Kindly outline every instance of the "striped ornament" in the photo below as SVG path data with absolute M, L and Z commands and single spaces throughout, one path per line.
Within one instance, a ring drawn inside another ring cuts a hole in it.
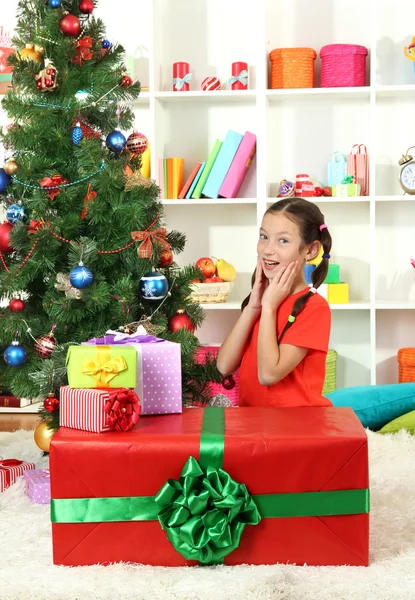
M 212 76 L 204 79 L 201 84 L 201 87 L 203 91 L 216 91 L 221 89 L 221 84 L 218 78 Z

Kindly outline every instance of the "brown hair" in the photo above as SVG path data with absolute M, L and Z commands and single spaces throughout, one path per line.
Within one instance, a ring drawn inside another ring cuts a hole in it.
M 270 214 L 282 213 L 289 219 L 296 223 L 299 228 L 301 237 L 304 245 L 312 244 L 315 241 L 320 241 L 323 249 L 324 254 L 329 255 L 332 245 L 332 241 L 331 236 L 327 228 L 320 229 L 321 225 L 325 224 L 324 217 L 317 205 L 302 198 L 293 197 L 280 200 L 271 205 L 268 209 L 265 214 L 272 213 Z M 313 287 L 317 289 L 324 281 L 328 272 L 328 258 L 323 258 L 318 266 L 313 271 L 311 277 Z M 313 292 L 310 291 L 297 298 L 293 306 L 291 316 L 296 317 L 303 309 Z M 293 322 L 288 321 L 283 330 L 278 341 L 280 343 L 284 335 Z M 250 293 L 241 305 L 242 311 L 249 302 Z M 256 271 L 254 271 L 251 282 L 251 288 L 254 284 Z

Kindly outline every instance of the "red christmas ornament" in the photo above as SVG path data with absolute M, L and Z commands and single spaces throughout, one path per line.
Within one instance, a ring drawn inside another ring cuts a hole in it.
M 164 249 L 160 255 L 159 266 L 159 267 L 164 268 L 168 267 L 172 264 L 173 260 L 173 254 L 171 250 L 172 249 Z
M 129 75 L 125 74 L 122 78 L 121 84 L 123 87 L 127 87 L 132 85 L 133 84 L 133 80 L 132 79 Z
M 235 386 L 235 381 L 233 376 L 231 375 L 227 375 L 229 376 L 225 376 L 222 381 L 222 386 L 227 390 L 232 390 Z
M 25 303 L 19 298 L 15 298 L 10 301 L 9 306 L 10 310 L 13 312 L 23 312 L 25 307 Z
M 84 14 L 90 14 L 93 12 L 94 8 L 94 3 L 90 0 L 81 0 L 79 7 L 81 12 Z
M 59 405 L 59 400 L 55 397 L 54 397 L 53 393 L 49 393 L 47 398 L 44 401 L 44 407 L 46 411 L 50 412 L 54 412 L 58 409 Z
M 56 347 L 58 342 L 53 334 L 54 326 L 49 334 L 42 336 L 36 339 L 34 347 L 35 351 L 41 358 L 46 359 L 50 357 Z
M 190 318 L 185 312 L 186 311 L 182 310 L 178 310 L 176 314 L 169 318 L 168 323 L 168 330 L 173 333 L 178 332 L 181 328 L 185 328 L 192 333 L 195 331 L 195 327 Z
M 4 222 L 4 223 L 0 225 L 0 252 L 5 253 L 10 253 L 14 250 L 10 244 L 10 233 L 13 227 L 13 225 L 8 222 Z
M 57 89 L 58 85 L 58 79 L 57 81 L 58 72 L 55 66 L 47 58 L 45 61 L 45 68 L 40 71 L 35 75 L 35 79 L 37 87 L 40 91 L 45 92 L 51 92 Z
M 70 37 L 77 37 L 81 30 L 81 25 L 79 19 L 75 15 L 67 14 L 62 17 L 59 23 L 59 28 L 64 35 Z

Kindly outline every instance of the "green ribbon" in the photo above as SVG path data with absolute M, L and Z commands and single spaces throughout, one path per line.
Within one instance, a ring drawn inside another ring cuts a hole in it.
M 155 496 L 95 498 L 51 499 L 51 521 L 57 523 L 112 522 L 158 520 L 175 549 L 189 560 L 197 560 L 204 564 L 215 564 L 223 562 L 224 557 L 238 547 L 246 524 L 258 524 L 262 518 L 276 518 L 362 514 L 369 512 L 369 489 L 364 489 L 255 495 L 251 498 L 245 485 L 237 482 L 222 468 L 224 453 L 224 409 L 217 407 L 205 408 L 200 443 L 200 462 L 191 456 L 184 466 L 178 480 L 168 480 Z
M 354 181 L 355 177 L 352 175 L 346 175 L 341 182 L 341 184 L 352 184 Z

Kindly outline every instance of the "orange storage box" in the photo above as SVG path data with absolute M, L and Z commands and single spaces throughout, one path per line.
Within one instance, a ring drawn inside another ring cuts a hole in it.
M 403 348 L 399 350 L 397 355 L 399 367 L 399 383 L 408 382 L 415 382 L 415 348 Z
M 271 75 L 271 89 L 314 88 L 314 62 L 316 58 L 316 53 L 314 49 L 310 48 L 282 48 L 274 49 L 270 54 L 270 59 L 272 64 Z

